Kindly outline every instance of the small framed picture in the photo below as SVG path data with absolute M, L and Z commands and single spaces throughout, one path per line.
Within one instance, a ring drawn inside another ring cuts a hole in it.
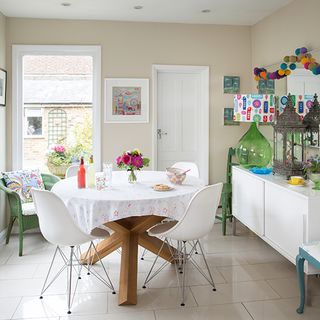
M 7 71 L 4 71 L 6 70 L 0 68 L 0 106 L 5 106 L 6 104 L 6 98 L 7 76 Z
M 260 79 L 258 83 L 258 93 L 261 94 L 275 94 L 275 81 L 270 79 L 266 80 Z
M 145 123 L 149 122 L 149 79 L 139 79 L 117 78 L 106 78 L 105 81 L 105 123 Z
M 224 93 L 231 94 L 236 94 L 240 93 L 240 77 L 238 76 L 224 76 Z
M 239 126 L 240 124 L 240 122 L 234 121 L 234 108 L 224 108 L 224 126 Z

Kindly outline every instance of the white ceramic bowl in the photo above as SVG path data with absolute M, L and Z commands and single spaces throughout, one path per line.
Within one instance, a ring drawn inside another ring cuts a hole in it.
M 183 170 L 178 168 L 170 167 L 171 168 L 167 168 L 166 171 L 167 176 L 169 179 L 171 183 L 176 184 L 182 184 L 186 177 L 186 173 L 182 173 L 185 171 Z

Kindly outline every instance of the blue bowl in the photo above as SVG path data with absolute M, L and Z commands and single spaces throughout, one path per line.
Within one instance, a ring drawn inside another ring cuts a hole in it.
M 272 173 L 273 169 L 271 168 L 264 167 L 260 168 L 258 167 L 254 167 L 250 169 L 251 172 L 255 174 L 267 175 L 268 174 Z

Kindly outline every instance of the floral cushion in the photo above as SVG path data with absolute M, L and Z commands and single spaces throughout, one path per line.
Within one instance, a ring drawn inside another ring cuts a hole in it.
M 3 172 L 2 175 L 4 180 L 7 187 L 18 193 L 21 199 L 22 203 L 32 202 L 31 188 L 45 189 L 43 181 L 39 170 L 37 169 L 35 170 L 21 170 L 9 172 Z

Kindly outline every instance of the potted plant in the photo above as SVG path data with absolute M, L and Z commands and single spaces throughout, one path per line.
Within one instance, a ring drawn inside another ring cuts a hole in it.
M 125 152 L 116 159 L 117 166 L 121 169 L 125 169 L 129 173 L 128 178 L 128 182 L 130 183 L 134 183 L 138 180 L 137 179 L 135 171 L 139 171 L 140 170 L 144 167 L 149 165 L 150 160 L 142 155 L 142 153 L 137 149 L 133 149 L 135 150 Z
M 314 188 L 312 189 L 319 190 L 320 190 L 320 157 L 319 155 L 315 155 L 317 156 L 312 157 L 306 161 L 306 162 L 304 166 L 304 170 L 310 180 L 314 183 Z
M 51 173 L 63 179 L 68 168 L 72 163 L 72 155 L 68 152 L 67 151 L 65 146 L 61 144 L 56 144 L 51 147 L 48 154 L 47 165 Z

